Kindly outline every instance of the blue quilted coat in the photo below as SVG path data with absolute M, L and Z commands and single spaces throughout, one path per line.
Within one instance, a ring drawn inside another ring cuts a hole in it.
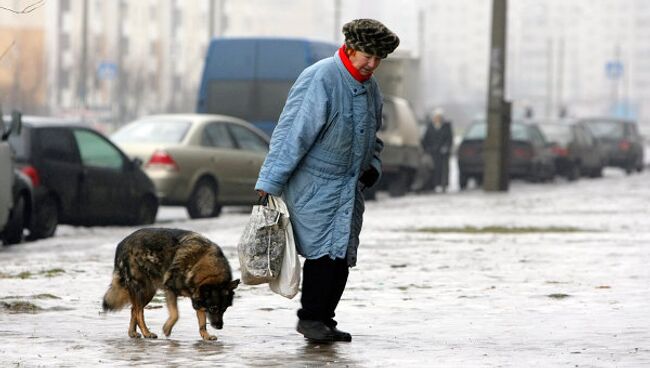
M 364 209 L 364 200 L 358 180 L 360 175 L 371 166 L 381 174 L 381 164 L 379 156 L 384 144 L 375 136 L 381 124 L 382 97 L 375 79 L 371 78 L 362 83 L 354 79 L 346 69 L 338 54 L 320 61 L 303 71 L 291 89 L 282 113 L 272 135 L 269 152 L 261 169 L 256 187 L 274 195 L 283 195 L 289 210 L 298 252 L 307 259 L 315 259 L 327 255 L 332 258 L 347 258 L 349 266 L 355 266 Z

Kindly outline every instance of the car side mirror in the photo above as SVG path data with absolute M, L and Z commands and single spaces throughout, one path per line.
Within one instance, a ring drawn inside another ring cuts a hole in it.
M 2 136 L 2 140 L 6 140 L 13 132 L 16 136 L 20 134 L 22 127 L 22 114 L 18 111 L 13 110 L 11 121 L 9 127 L 5 131 L 5 127 L 4 120 L 0 109 L 0 125 Z
M 133 167 L 142 167 L 143 163 L 143 161 L 139 158 L 135 158 L 131 160 Z

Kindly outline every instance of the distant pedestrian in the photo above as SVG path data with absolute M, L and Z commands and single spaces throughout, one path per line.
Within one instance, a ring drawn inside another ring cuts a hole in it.
M 382 96 L 373 74 L 382 60 L 398 46 L 399 38 L 380 22 L 370 19 L 357 19 L 343 25 L 345 44 L 331 57 L 320 61 L 304 70 L 293 85 L 277 125 L 272 134 L 269 153 L 260 171 L 256 189 L 261 196 L 268 194 L 283 195 L 289 209 L 298 252 L 306 258 L 303 269 L 303 281 L 297 331 L 312 341 L 351 341 L 351 334 L 336 329 L 335 311 L 346 285 L 350 267 L 355 266 L 364 209 L 364 198 L 362 190 L 375 184 L 380 177 L 381 169 L 380 153 L 384 144 L 376 135 L 382 120 Z
M 425 190 L 431 190 L 435 192 L 439 186 L 442 192 L 446 192 L 449 181 L 449 162 L 451 151 L 453 147 L 453 136 L 452 125 L 450 121 L 444 119 L 444 111 L 437 107 L 429 117 L 425 132 L 422 141 L 422 145 L 425 151 L 432 159 L 434 167 L 433 174 L 428 179 L 424 186 Z

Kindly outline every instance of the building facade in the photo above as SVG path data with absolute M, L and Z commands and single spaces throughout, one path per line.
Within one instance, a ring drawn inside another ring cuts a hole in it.
M 400 74 L 395 89 L 409 98 L 420 117 L 435 107 L 444 107 L 452 119 L 462 124 L 485 113 L 491 16 L 491 0 L 411 0 L 399 2 L 384 0 L 275 0 L 136 0 L 51 0 L 26 15 L 0 11 L 0 103 L 19 107 L 30 113 L 70 114 L 120 124 L 143 114 L 194 111 L 205 52 L 212 36 L 279 36 L 302 37 L 338 43 L 344 41 L 340 31 L 343 22 L 356 18 L 369 17 L 379 19 L 400 35 L 402 42 L 396 56 L 407 58 L 406 67 L 398 68 Z M 554 119 L 562 114 L 573 116 L 617 114 L 630 116 L 650 125 L 650 39 L 650 0 L 509 0 L 506 93 L 518 116 L 529 110 L 538 119 Z M 14 9 L 23 9 L 33 1 L 14 0 Z

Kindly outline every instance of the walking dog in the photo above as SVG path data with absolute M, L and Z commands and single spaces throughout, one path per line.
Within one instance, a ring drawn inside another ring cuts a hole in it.
M 199 323 L 199 333 L 204 340 L 215 340 L 216 336 L 210 335 L 206 328 L 206 314 L 211 326 L 217 329 L 223 329 L 223 315 L 227 308 L 232 305 L 234 290 L 239 285 L 239 279 L 233 281 L 230 266 L 219 246 L 197 233 L 178 229 L 154 228 L 145 228 L 130 234 L 118 244 L 115 255 L 114 268 L 112 281 L 103 298 L 103 311 L 115 311 L 131 304 L 131 316 L 127 334 L 134 339 L 141 336 L 136 330 L 137 325 L 145 338 L 158 338 L 146 326 L 144 318 L 144 308 L 152 300 L 158 289 L 164 289 L 169 316 L 163 327 L 164 335 L 169 336 L 178 319 L 177 296 L 185 296 L 191 298 Z

